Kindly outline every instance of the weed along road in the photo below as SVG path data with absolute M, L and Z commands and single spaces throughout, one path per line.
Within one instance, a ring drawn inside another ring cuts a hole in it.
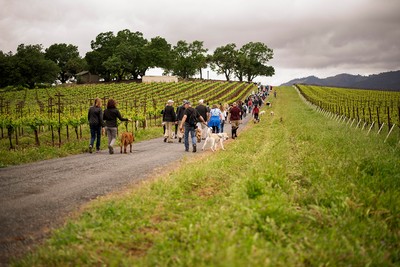
M 47 236 L 53 228 L 61 226 L 68 214 L 77 210 L 80 206 L 97 197 L 121 190 L 128 185 L 147 178 L 153 173 L 171 163 L 176 162 L 185 157 L 195 156 L 197 154 L 190 152 L 184 152 L 183 143 L 178 143 L 177 138 L 173 144 L 163 142 L 163 138 L 133 143 L 133 153 L 121 154 L 119 147 L 114 149 L 115 154 L 110 155 L 107 150 L 103 150 L 99 153 L 88 153 L 16 166 L 0 168 L 0 266 L 6 266 L 11 257 L 17 257 L 23 254 Z M 239 133 L 250 118 L 248 115 L 239 129 Z M 225 132 L 230 133 L 230 124 L 225 124 Z M 198 145 L 198 153 L 202 153 L 201 148 L 204 141 Z

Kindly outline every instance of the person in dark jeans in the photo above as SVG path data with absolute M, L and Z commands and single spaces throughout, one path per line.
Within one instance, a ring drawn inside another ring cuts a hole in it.
M 103 118 L 106 122 L 106 127 L 108 139 L 108 145 L 109 153 L 112 154 L 114 153 L 113 146 L 116 140 L 117 133 L 118 129 L 117 122 L 117 118 L 121 121 L 132 121 L 131 119 L 125 118 L 122 117 L 119 111 L 116 107 L 116 101 L 113 99 L 109 99 L 107 103 L 107 108 L 104 112 Z
M 101 134 L 102 128 L 104 125 L 103 117 L 102 102 L 100 98 L 96 98 L 94 102 L 94 105 L 89 108 L 88 114 L 88 118 L 90 129 L 91 136 L 89 148 L 89 152 L 92 153 L 93 151 L 93 147 L 95 139 L 96 141 L 96 152 L 100 151 L 101 138 Z
M 203 118 L 197 111 L 197 110 L 192 107 L 190 102 L 186 101 L 184 106 L 185 108 L 184 114 L 179 128 L 182 133 L 184 127 L 184 139 L 185 151 L 188 152 L 189 150 L 189 134 L 190 134 L 192 141 L 193 148 L 193 152 L 197 152 L 196 141 L 196 137 L 195 132 L 197 120 L 203 122 L 206 126 L 206 122 Z
M 188 101 L 184 100 L 182 105 L 177 108 L 176 112 L 177 118 L 176 118 L 177 120 L 175 133 L 175 137 L 179 137 L 178 142 L 181 143 L 183 135 L 183 132 L 179 131 L 177 131 L 182 120 L 185 109 L 185 103 Z

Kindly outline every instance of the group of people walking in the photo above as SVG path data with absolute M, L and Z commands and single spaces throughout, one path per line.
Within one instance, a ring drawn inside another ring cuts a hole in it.
M 94 105 L 89 108 L 88 114 L 88 118 L 90 129 L 91 136 L 90 141 L 89 148 L 89 152 L 92 153 L 94 148 L 94 143 L 96 139 L 96 152 L 100 152 L 101 134 L 105 132 L 107 133 L 108 141 L 108 145 L 109 153 L 111 154 L 115 153 L 113 147 L 115 143 L 117 135 L 118 130 L 117 119 L 121 121 L 133 121 L 127 118 L 123 118 L 120 113 L 116 106 L 117 104 L 114 99 L 109 99 L 106 108 L 103 113 L 102 106 L 102 100 L 99 98 L 95 98 Z
M 189 151 L 189 134 L 191 139 L 193 148 L 193 153 L 197 151 L 196 147 L 197 143 L 196 132 L 196 128 L 199 127 L 202 134 L 201 139 L 205 141 L 208 127 L 212 128 L 212 133 L 217 133 L 224 132 L 224 126 L 227 121 L 231 124 L 231 136 L 234 140 L 237 136 L 237 132 L 241 120 L 245 117 L 247 113 L 251 113 L 255 120 L 258 120 L 259 110 L 268 92 L 264 90 L 262 93 L 252 94 L 243 101 L 234 102 L 231 105 L 213 104 L 211 108 L 205 104 L 202 98 L 194 109 L 190 101 L 184 100 L 182 104 L 175 109 L 173 100 L 168 100 L 165 107 L 162 111 L 163 118 L 164 138 L 164 142 L 173 143 L 173 139 L 177 138 L 180 144 L 184 139 L 185 151 Z M 106 108 L 103 113 L 102 106 L 102 100 L 99 98 L 95 98 L 94 105 L 89 108 L 88 115 L 91 136 L 89 147 L 89 152 L 93 153 L 95 145 L 96 152 L 100 152 L 101 135 L 107 132 L 109 153 L 114 154 L 113 147 L 115 143 L 117 135 L 117 118 L 121 121 L 131 121 L 131 119 L 123 118 L 116 106 L 117 104 L 114 99 L 109 99 Z
M 190 101 L 184 100 L 181 106 L 177 106 L 176 111 L 172 108 L 174 101 L 172 100 L 168 100 L 167 104 L 162 112 L 163 116 L 164 132 L 164 142 L 173 143 L 173 126 L 175 123 L 175 138 L 178 138 L 178 142 L 182 142 L 183 137 L 185 147 L 185 151 L 189 151 L 189 134 L 191 139 L 193 148 L 193 152 L 197 152 L 197 146 L 196 129 L 198 126 L 201 130 L 201 139 L 205 141 L 208 127 L 212 128 L 212 133 L 219 133 L 224 131 L 224 125 L 227 120 L 232 124 L 231 134 L 233 139 L 237 137 L 237 130 L 242 117 L 242 111 L 235 102 L 231 106 L 227 105 L 226 106 L 214 104 L 210 108 L 205 104 L 202 98 L 194 109 Z

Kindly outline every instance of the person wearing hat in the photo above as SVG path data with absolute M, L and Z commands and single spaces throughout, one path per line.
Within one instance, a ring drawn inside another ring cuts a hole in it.
M 172 136 L 173 131 L 173 127 L 176 122 L 176 114 L 173 105 L 174 101 L 169 99 L 163 113 L 163 122 L 165 122 L 165 125 L 166 129 L 164 135 L 164 142 L 173 143 Z
M 195 108 L 199 114 L 203 117 L 206 122 L 208 122 L 210 118 L 210 112 L 209 108 L 205 105 L 204 104 L 204 100 L 200 98 L 198 106 Z M 206 130 L 207 125 L 199 125 L 201 126 L 202 134 L 202 139 L 205 140 L 206 138 L 207 131 Z
M 185 109 L 183 117 L 179 127 L 181 132 L 184 130 L 184 139 L 185 151 L 188 152 L 189 150 L 189 133 L 190 135 L 192 140 L 193 152 L 197 152 L 196 141 L 196 133 L 195 135 L 196 123 L 199 121 L 203 122 L 203 124 L 207 125 L 206 121 L 203 118 L 197 111 L 197 110 L 192 107 L 190 102 L 186 101 L 184 107 L 185 105 Z

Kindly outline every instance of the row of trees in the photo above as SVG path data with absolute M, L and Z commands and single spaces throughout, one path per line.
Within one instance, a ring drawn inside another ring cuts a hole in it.
M 106 81 L 132 79 L 136 79 L 145 75 L 148 69 L 157 67 L 163 69 L 165 74 L 176 75 L 184 79 L 192 77 L 198 73 L 202 79 L 202 69 L 208 66 L 219 74 L 223 74 L 228 81 L 235 77 L 240 81 L 251 81 L 258 76 L 274 76 L 274 68 L 267 65 L 268 61 L 273 58 L 273 50 L 263 43 L 257 42 L 250 42 L 238 48 L 232 43 L 216 48 L 213 54 L 209 54 L 202 41 L 195 41 L 191 43 L 180 40 L 174 47 L 163 38 L 158 36 L 149 40 L 145 39 L 141 32 L 132 32 L 126 29 L 118 32 L 115 36 L 113 32 L 100 33 L 91 43 L 91 51 L 86 53 L 84 58 L 80 57 L 77 46 L 64 44 L 54 44 L 44 50 L 42 45 L 19 45 L 15 54 L 10 52 L 6 54 L 0 51 L 0 87 L 11 85 L 23 85 L 32 88 L 39 83 L 52 82 L 57 79 L 64 83 L 79 72 L 83 70 L 88 70 L 92 73 L 97 74 Z

